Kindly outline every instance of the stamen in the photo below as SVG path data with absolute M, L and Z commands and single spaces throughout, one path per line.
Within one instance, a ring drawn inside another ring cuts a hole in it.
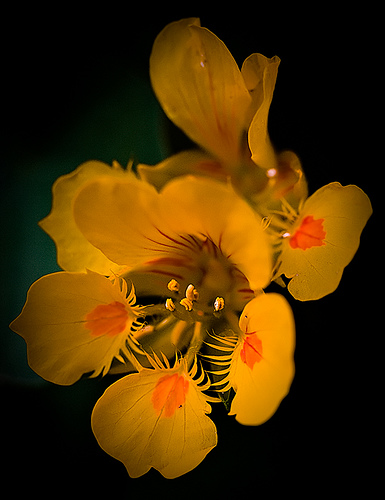
M 193 303 L 192 302 L 189 298 L 185 297 L 180 301 L 180 303 L 183 307 L 184 306 L 187 311 L 192 311 L 193 307 Z
M 178 282 L 174 279 L 172 279 L 168 284 L 167 286 L 170 291 L 173 291 L 178 292 L 180 288 L 180 286 Z
M 293 222 L 297 219 L 298 215 L 298 213 L 290 204 L 285 198 L 281 198 L 281 200 L 282 208 L 286 210 L 288 219 L 291 219 L 292 223 Z
M 192 284 L 191 284 L 187 287 L 186 292 L 186 298 L 190 300 L 191 302 L 196 301 L 199 299 L 199 294 Z
M 225 298 L 219 297 L 218 296 L 214 302 L 214 310 L 217 312 L 224 309 L 225 302 L 224 299 Z
M 266 230 L 268 228 L 272 221 L 272 217 L 267 216 L 263 218 L 261 222 L 262 228 L 264 230 Z
M 167 309 L 172 312 L 175 311 L 176 308 L 174 303 L 172 299 L 171 298 L 167 298 L 166 301 L 165 305 L 166 309 Z

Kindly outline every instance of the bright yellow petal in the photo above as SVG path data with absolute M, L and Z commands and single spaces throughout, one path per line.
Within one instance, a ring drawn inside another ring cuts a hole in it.
M 236 415 L 236 420 L 245 425 L 259 425 L 266 421 L 274 414 L 282 400 L 288 394 L 294 373 L 295 326 L 292 312 L 288 303 L 281 295 L 272 293 L 260 295 L 248 303 L 243 310 L 239 323 L 240 327 L 246 334 L 237 347 L 233 357 L 230 374 L 230 380 L 236 392 L 230 411 L 230 415 Z M 254 356 L 248 356 L 246 349 Z M 250 343 L 245 347 L 245 341 Z
M 248 112 L 251 102 L 251 98 L 237 64 L 223 42 L 207 29 L 200 27 L 199 19 L 191 18 L 172 23 L 165 27 L 155 40 L 150 60 L 150 76 L 155 93 L 167 116 L 195 142 L 228 164 L 235 164 L 239 159 L 239 144 L 242 132 L 247 126 Z
M 28 291 L 27 300 L 22 312 L 9 326 L 27 342 L 28 361 L 32 369 L 43 378 L 51 382 L 64 385 L 69 385 L 75 382 L 84 374 L 92 372 L 92 377 L 108 370 L 114 357 L 118 355 L 130 335 L 130 329 L 137 315 L 136 307 L 132 307 L 133 291 L 127 299 L 127 287 L 124 281 L 114 283 L 105 277 L 93 272 L 79 273 L 60 272 L 44 276 L 35 282 Z
M 211 410 L 197 384 L 185 373 L 181 374 L 178 368 L 145 370 L 135 374 L 131 374 L 121 379 L 108 388 L 98 401 L 92 413 L 92 428 L 98 442 L 104 451 L 123 463 L 131 477 L 138 477 L 144 474 L 152 467 L 156 469 L 166 478 L 174 478 L 186 473 L 195 468 L 216 445 L 217 437 L 215 425 L 207 415 Z
M 262 227 L 262 221 L 244 200 L 240 198 L 230 186 L 210 180 L 196 177 L 186 177 L 173 181 L 166 185 L 161 194 L 170 217 L 169 224 L 177 232 L 188 232 L 192 234 L 208 236 L 221 251 L 246 277 L 249 281 L 250 287 L 254 290 L 265 287 L 271 276 L 271 250 Z
M 161 259 L 179 273 L 184 261 L 188 260 L 194 250 L 194 244 L 189 246 L 183 238 L 188 235 L 195 235 L 200 241 L 209 238 L 249 280 L 251 288 L 256 289 L 267 285 L 271 277 L 271 251 L 262 228 L 261 220 L 249 206 L 234 191 L 231 187 L 209 179 L 186 176 L 168 183 L 160 193 L 143 181 L 125 181 L 108 178 L 99 179 L 83 188 L 75 201 L 74 212 L 76 222 L 89 241 L 99 248 L 113 261 L 123 265 L 135 266 Z
M 244 63 L 242 70 L 249 90 L 252 91 L 254 109 L 258 106 L 250 126 L 248 134 L 249 145 L 254 163 L 261 167 L 268 169 L 277 167 L 277 159 L 268 134 L 268 115 L 274 91 L 280 59 L 276 56 L 270 59 L 258 54 L 252 54 Z
M 101 249 L 106 256 L 118 264 L 131 267 L 142 264 L 150 259 L 167 257 L 173 247 L 170 238 L 178 237 L 169 228 L 167 220 L 171 214 L 163 214 L 160 201 L 161 197 L 154 187 L 145 182 L 133 177 L 129 179 L 116 179 L 109 177 L 101 177 L 95 181 L 88 184 L 78 193 L 74 203 L 74 217 L 78 226 L 87 239 L 96 247 Z
M 351 261 L 359 246 L 361 232 L 372 212 L 371 205 L 369 199 L 361 189 L 354 185 L 342 186 L 338 183 L 334 182 L 323 187 L 317 191 L 306 201 L 296 224 L 290 231 L 291 237 L 286 238 L 282 248 L 280 272 L 289 278 L 293 278 L 288 285 L 289 292 L 298 300 L 316 300 L 334 291 L 340 282 L 344 268 Z M 311 246 L 311 241 L 298 238 L 305 227 L 305 233 L 313 232 L 314 246 Z
M 110 275 L 119 270 L 119 266 L 109 260 L 97 249 L 88 242 L 77 227 L 72 214 L 72 203 L 78 189 L 90 180 L 102 175 L 110 175 L 114 177 L 128 176 L 128 173 L 119 167 L 111 167 L 101 162 L 95 161 L 90 161 L 81 165 L 74 171 L 57 179 L 52 188 L 53 196 L 52 211 L 38 224 L 54 240 L 57 250 L 57 260 L 60 267 L 66 271 L 83 272 L 87 269 L 103 274 Z

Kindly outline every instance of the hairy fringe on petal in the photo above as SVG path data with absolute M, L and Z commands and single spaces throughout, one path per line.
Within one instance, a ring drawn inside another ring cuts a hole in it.
M 219 367 L 219 369 L 207 370 L 205 371 L 216 379 L 218 376 L 220 378 L 211 383 L 210 390 L 215 392 L 224 393 L 231 389 L 230 376 L 231 361 L 232 361 L 234 351 L 238 343 L 239 339 L 235 336 L 222 337 L 211 333 L 208 334 L 216 344 L 205 341 L 205 344 L 212 349 L 221 354 L 202 354 L 201 356 L 214 367 Z

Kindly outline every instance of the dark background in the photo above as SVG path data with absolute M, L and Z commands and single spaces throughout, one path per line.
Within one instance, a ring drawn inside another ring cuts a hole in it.
M 211 413 L 218 429 L 219 444 L 195 470 L 179 479 L 166 480 L 154 469 L 140 479 L 130 480 L 123 465 L 106 455 L 97 445 L 89 426 L 93 405 L 113 379 L 82 381 L 70 387 L 59 387 L 41 380 L 28 367 L 24 342 L 7 328 L 9 323 L 21 311 L 28 287 L 40 276 L 58 270 L 53 242 L 36 224 L 50 211 L 52 181 L 89 159 L 126 163 L 131 159 L 152 165 L 190 143 L 167 121 L 152 93 L 148 75 L 148 59 L 155 36 L 169 22 L 194 15 L 225 42 L 239 64 L 253 51 L 282 58 L 269 120 L 270 136 L 278 149 L 293 149 L 302 160 L 311 192 L 332 181 L 359 185 L 371 198 L 375 212 L 378 207 L 377 189 L 382 178 L 380 71 L 380 32 L 376 19 L 383 15 L 367 6 L 353 10 L 326 3 L 282 11 L 277 5 L 265 10 L 260 5 L 236 3 L 213 11 L 197 5 L 172 8 L 124 4 L 72 9 L 59 3 L 52 12 L 34 8 L 9 11 L 3 16 L 2 69 L 2 119 L 6 135 L 1 157 L 1 223 L 2 281 L 1 294 L 0 406 L 3 462 L 0 471 L 1 484 L 23 495 L 39 493 L 44 499 L 64 493 L 147 499 L 153 495 L 195 497 L 243 495 L 253 498 L 274 498 L 277 493 L 306 493 L 309 499 L 321 491 L 340 494 L 374 487 L 379 471 L 377 453 L 382 453 L 378 423 L 382 393 L 380 386 L 382 322 L 374 316 L 379 307 L 380 292 L 375 290 L 374 277 L 380 276 L 381 249 L 378 213 L 369 222 L 356 257 L 346 269 L 339 290 L 318 302 L 298 303 L 286 294 L 295 314 L 297 331 L 296 375 L 291 391 L 276 414 L 265 424 L 256 428 L 242 427 L 217 404 Z

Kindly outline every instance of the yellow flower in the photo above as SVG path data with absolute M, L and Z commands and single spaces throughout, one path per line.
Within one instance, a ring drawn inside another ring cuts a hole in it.
M 114 357 L 122 359 L 122 353 L 129 360 L 131 349 L 138 349 L 134 335 L 136 330 L 143 325 L 135 322 L 141 314 L 141 308 L 135 305 L 135 295 L 133 287 L 129 290 L 126 281 L 117 278 L 112 280 L 90 271 L 86 273 L 60 272 L 44 276 L 33 284 L 28 292 L 26 303 L 20 315 L 9 326 L 24 338 L 27 344 L 28 360 L 31 367 L 35 372 L 48 381 L 64 385 L 72 384 L 86 373 L 93 377 L 108 372 Z
M 212 385 L 220 388 L 220 392 L 226 392 L 232 388 L 236 391 L 232 401 L 229 414 L 235 415 L 238 422 L 245 425 L 260 425 L 270 418 L 274 414 L 282 400 L 288 394 L 294 375 L 295 326 L 292 312 L 288 303 L 280 294 L 260 294 L 246 305 L 239 320 L 239 330 L 236 336 L 230 331 L 227 336 L 214 336 L 215 344 L 207 343 L 210 347 L 223 353 L 219 355 L 209 355 L 205 356 L 215 365 L 226 366 L 221 370 L 212 371 L 213 375 L 226 375 Z
M 144 369 L 137 373 L 125 376 L 109 387 L 96 404 L 92 414 L 92 428 L 98 442 L 102 449 L 123 463 L 131 477 L 138 477 L 144 474 L 152 467 L 156 469 L 166 478 L 174 478 L 186 473 L 196 467 L 217 444 L 216 426 L 206 414 L 212 411 L 202 391 L 207 389 L 209 384 L 204 382 L 204 372 L 197 376 L 198 367 L 195 360 L 189 371 L 185 359 L 177 360 L 172 368 L 166 358 L 163 365 L 155 356 L 152 369 Z
M 168 24 L 155 40 L 150 59 L 150 76 L 154 91 L 167 116 L 207 153 L 189 151 L 168 159 L 155 168 L 142 166 L 138 170 L 142 176 L 158 186 L 163 184 L 171 175 L 180 175 L 188 171 L 223 178 L 231 173 L 238 183 L 243 181 L 246 173 L 257 185 L 257 190 L 267 182 L 265 173 L 258 173 L 257 165 L 264 169 L 277 168 L 277 159 L 267 132 L 268 111 L 271 103 L 280 59 L 276 56 L 270 59 L 260 54 L 254 53 L 246 59 L 240 69 L 224 43 L 209 30 L 200 26 L 199 18 L 190 18 Z
M 270 228 L 274 230 L 274 237 L 280 252 L 276 266 L 276 277 L 282 274 L 291 279 L 287 289 L 297 300 L 315 300 L 333 292 L 337 287 L 341 279 L 344 268 L 349 264 L 357 250 L 359 245 L 361 233 L 372 212 L 372 208 L 369 199 L 361 189 L 353 185 L 343 186 L 335 181 L 321 188 L 306 200 L 302 200 L 298 211 L 293 209 L 283 198 L 282 211 L 272 211 Z
M 99 161 L 89 161 L 84 163 L 72 172 L 57 179 L 52 188 L 53 198 L 52 209 L 49 215 L 38 224 L 55 241 L 57 252 L 57 260 L 60 267 L 64 270 L 74 272 L 84 272 L 88 269 L 102 274 L 109 275 L 119 271 L 121 267 L 112 262 L 86 240 L 76 225 L 72 212 L 72 202 L 79 188 L 87 182 L 100 176 L 125 177 L 134 175 L 128 170 L 124 170 L 115 162 L 112 167 Z

